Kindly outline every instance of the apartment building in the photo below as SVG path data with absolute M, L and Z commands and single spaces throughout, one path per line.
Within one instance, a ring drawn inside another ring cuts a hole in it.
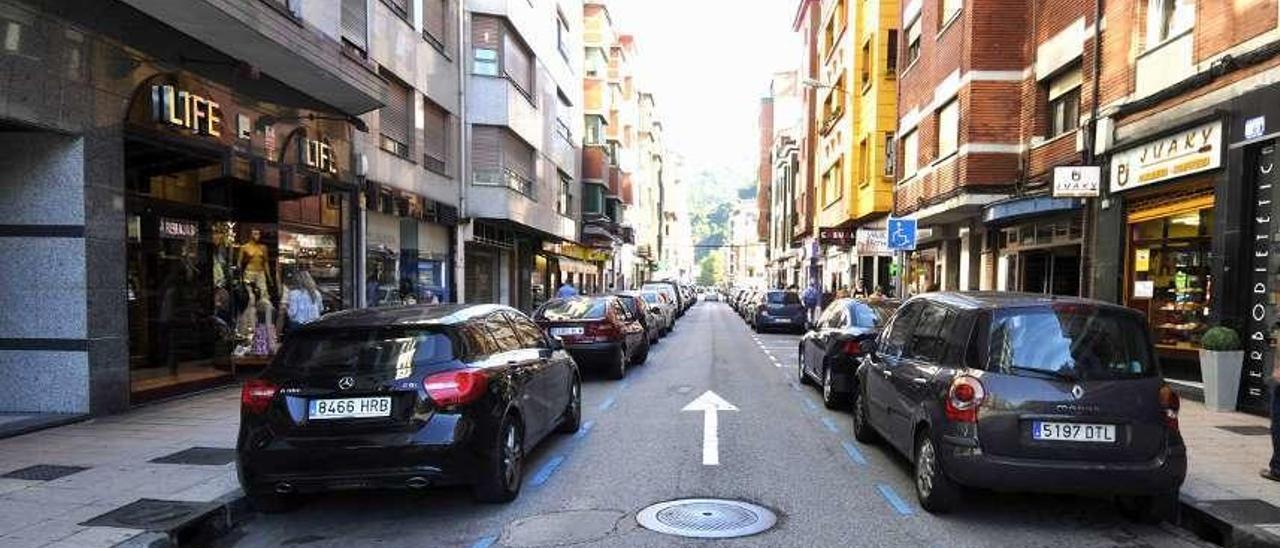
M 1273 364 L 1277 293 L 1280 289 L 1280 257 L 1273 242 L 1278 236 L 1274 219 L 1280 219 L 1275 173 L 1277 122 L 1280 118 L 1280 90 L 1274 84 L 1280 76 L 1280 2 L 1269 0 L 1239 2 L 1153 1 L 1104 3 L 1097 148 L 1104 177 L 1099 198 L 1092 204 L 1096 222 L 1091 274 L 1093 296 L 1126 304 L 1147 314 L 1166 376 L 1191 387 L 1204 378 L 1197 357 L 1200 336 L 1209 325 L 1222 324 L 1239 328 L 1246 351 L 1240 389 L 1240 409 L 1266 414 L 1267 399 L 1264 381 Z
M 5 153 L 0 163 L 1 249 L 8 261 L 0 278 L 0 297 L 9 309 L 30 312 L 5 315 L 0 322 L 0 374 L 14 382 L 0 383 L 0 412 L 29 414 L 29 426 L 121 411 L 131 405 L 232 381 L 237 369 L 262 366 L 275 344 L 256 311 L 276 318 L 284 294 L 305 273 L 316 280 L 328 311 L 354 306 L 362 286 L 357 275 L 359 186 L 358 143 L 367 127 L 356 117 L 381 107 L 387 83 L 360 56 L 345 54 L 341 6 L 338 2 L 116 0 L 92 2 L 0 0 L 0 57 L 8 78 L 0 90 L 0 137 Z
M 466 302 L 497 302 L 529 310 L 549 296 L 562 275 L 562 264 L 591 258 L 574 248 L 579 232 L 579 168 L 581 157 L 583 76 L 582 39 L 583 10 L 580 2 L 553 0 L 510 2 L 495 0 L 465 0 L 466 55 L 465 108 L 466 164 L 462 211 L 467 220 L 462 231 L 464 275 L 461 281 Z
M 820 256 L 822 286 L 828 290 L 870 288 L 888 283 L 891 256 L 885 248 L 854 247 L 857 231 L 882 231 L 892 204 L 894 171 L 891 160 L 896 126 L 898 37 L 896 1 L 865 1 L 829 0 L 820 3 L 819 24 L 813 45 L 818 55 L 817 79 L 808 82 L 817 89 L 815 117 L 817 128 L 814 181 L 816 188 L 817 246 Z
M 770 284 L 775 287 L 799 286 L 801 282 L 802 258 L 802 246 L 793 244 L 793 235 L 797 223 L 796 200 L 797 175 L 800 170 L 800 151 L 799 142 L 805 130 L 802 98 L 803 88 L 797 71 L 786 71 L 773 74 L 768 99 L 772 116 L 767 125 L 772 130 L 767 136 L 769 145 L 762 160 L 767 163 L 769 183 L 765 190 L 768 196 L 768 207 L 761 210 L 766 233 L 762 241 L 766 242 Z
M 364 184 L 363 305 L 376 306 L 406 302 L 458 302 L 457 283 L 464 273 L 455 268 L 456 232 L 459 216 L 462 147 L 461 130 L 462 108 L 460 60 L 462 17 L 459 0 L 384 0 L 341 0 L 343 41 L 349 51 L 368 60 L 387 83 L 387 105 L 362 117 L 370 129 L 355 144 L 367 167 Z
M 769 283 L 766 256 L 766 244 L 759 237 L 758 231 L 760 212 L 755 197 L 739 199 L 731 211 L 729 219 L 729 243 L 725 264 L 725 279 L 731 286 L 767 289 Z
M 815 204 L 817 189 L 815 170 L 817 159 L 818 131 L 818 86 L 803 84 L 801 92 L 801 126 L 797 134 L 798 146 L 799 168 L 795 174 L 793 206 L 795 213 L 791 234 L 791 246 L 800 246 L 800 285 L 806 287 L 811 283 L 822 283 L 818 266 L 821 252 L 813 230 L 816 223 Z M 793 31 L 801 34 L 803 47 L 798 74 L 802 84 L 819 82 L 821 63 L 819 47 L 819 32 L 821 25 L 821 3 L 817 0 L 799 0 L 792 24 Z

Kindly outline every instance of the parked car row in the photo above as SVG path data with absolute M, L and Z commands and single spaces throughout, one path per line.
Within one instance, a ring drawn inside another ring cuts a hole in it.
M 833 301 L 800 343 L 798 357 L 800 382 L 820 385 L 827 405 L 851 410 L 855 438 L 864 443 L 882 442 L 913 461 L 916 496 L 924 510 L 943 513 L 955 507 L 966 489 L 985 489 L 1115 496 L 1120 509 L 1132 518 L 1150 522 L 1171 512 L 1186 474 L 1186 449 L 1178 429 L 1179 396 L 1162 378 L 1143 315 L 1125 307 L 1091 300 L 1002 292 L 927 293 L 902 303 L 848 299 Z
M 793 290 L 773 289 L 768 290 L 744 288 L 736 290 L 728 297 L 728 302 L 750 327 L 757 332 L 771 330 L 804 333 L 808 326 L 808 312 L 802 303 L 799 293 Z
M 677 320 L 697 299 L 692 289 L 674 282 L 653 282 L 636 291 L 550 300 L 530 317 L 510 307 L 494 305 L 419 305 L 351 310 L 330 314 L 289 333 L 274 360 L 259 377 L 245 382 L 241 395 L 241 418 L 237 444 L 237 473 L 242 488 L 256 507 L 268 512 L 292 509 L 300 494 L 350 489 L 383 488 L 423 489 L 442 485 L 469 484 L 477 501 L 508 502 L 519 496 L 527 453 L 551 433 L 575 433 L 581 424 L 581 368 L 599 369 L 612 378 L 623 378 L 629 365 L 645 363 L 651 346 L 673 330 Z

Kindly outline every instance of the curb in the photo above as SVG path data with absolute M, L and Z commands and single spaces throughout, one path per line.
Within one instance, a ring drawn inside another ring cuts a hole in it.
M 1173 524 L 1188 531 L 1204 541 L 1229 548 L 1259 548 L 1280 546 L 1280 509 L 1263 501 L 1255 499 L 1209 500 L 1199 500 L 1186 495 L 1180 495 L 1178 511 Z
M 187 519 L 165 530 L 159 531 L 145 531 L 131 538 L 114 545 L 113 548 L 179 548 L 185 546 L 206 546 L 212 541 L 223 536 L 252 517 L 253 512 L 243 492 L 238 489 L 209 503 L 206 508 Z

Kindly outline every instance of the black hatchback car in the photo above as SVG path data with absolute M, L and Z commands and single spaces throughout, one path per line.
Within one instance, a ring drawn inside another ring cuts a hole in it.
M 524 458 L 529 449 L 553 431 L 577 432 L 581 414 L 581 385 L 576 363 L 529 318 L 512 308 L 492 305 L 424 305 L 407 307 L 355 310 L 328 315 L 289 334 L 280 352 L 259 378 L 247 381 L 242 390 L 242 411 L 237 447 L 238 476 L 243 489 L 258 507 L 272 512 L 288 508 L 293 494 L 355 488 L 421 488 L 446 484 L 470 484 L 478 501 L 507 502 L 517 497 L 521 488 Z
M 880 437 L 914 461 L 916 492 L 922 507 L 931 512 L 944 512 L 954 507 L 963 486 L 1013 491 L 1059 492 L 1116 496 L 1122 511 L 1145 522 L 1170 510 L 1186 474 L 1186 451 L 1178 426 L 1179 397 L 1162 379 L 1143 317 L 1131 309 L 1095 301 L 1030 294 L 977 292 L 927 294 L 911 299 L 896 312 L 858 372 L 858 386 L 853 399 L 854 433 L 861 442 Z
M 884 299 L 842 298 L 834 301 L 825 309 L 816 324 L 800 340 L 798 351 L 798 379 L 801 384 L 817 383 L 822 392 L 823 401 L 827 408 L 842 407 L 854 385 L 854 373 L 881 330 L 898 306 L 899 301 Z

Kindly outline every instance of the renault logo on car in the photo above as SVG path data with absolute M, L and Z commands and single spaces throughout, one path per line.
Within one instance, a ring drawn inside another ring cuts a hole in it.
M 1076 385 L 1072 388 L 1071 392 L 1074 398 L 1078 400 L 1082 398 L 1084 394 L 1084 389 L 1080 385 Z
M 338 384 L 338 388 L 342 390 L 348 390 L 354 387 L 355 383 L 355 379 L 351 376 L 347 376 L 339 379 Z

